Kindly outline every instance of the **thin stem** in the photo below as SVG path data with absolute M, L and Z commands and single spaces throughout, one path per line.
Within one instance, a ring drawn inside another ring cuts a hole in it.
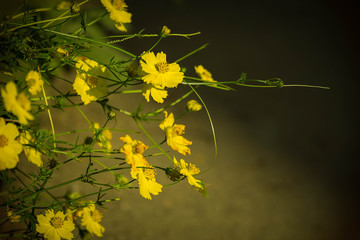
M 53 135 L 54 144 L 54 148 L 56 148 L 56 144 L 55 131 L 53 122 L 51 113 L 49 108 L 48 107 L 49 105 L 47 99 L 46 93 L 44 88 L 42 84 L 41 89 L 42 87 L 42 91 L 44 98 L 45 103 L 47 107 L 48 117 L 49 115 L 49 120 L 50 122 Z
M 325 89 L 327 90 L 331 88 L 329 87 L 318 86 L 308 85 L 302 85 L 294 84 L 290 84 L 288 85 L 283 85 L 283 87 L 301 87 L 314 88 Z
M 54 19 L 50 19 L 48 20 L 44 20 L 30 23 L 26 24 L 13 28 L 7 31 L 10 32 L 11 32 L 21 28 L 23 28 L 35 25 L 48 22 L 51 21 L 55 20 Z M 69 16 L 56 18 L 56 20 L 59 20 L 71 18 L 80 15 L 78 14 L 74 14 L 76 15 L 71 15 Z
M 52 10 L 51 8 L 40 8 L 38 9 L 34 9 L 27 12 L 29 14 L 35 13 L 38 12 L 42 12 Z M 11 19 L 15 19 L 23 16 L 27 13 L 23 12 L 21 13 L 20 13 L 12 17 L 11 18 Z
M 54 31 L 47 29 L 42 29 L 45 31 L 49 32 L 66 37 L 82 40 L 89 42 L 91 42 L 117 50 L 129 56 L 133 57 L 133 59 L 137 58 L 137 56 L 125 50 L 109 44 L 92 39 L 79 36 L 72 35 L 60 32 Z
M 161 147 L 151 136 L 144 128 L 141 124 L 138 119 L 135 119 L 135 121 L 136 123 L 143 132 L 154 145 L 155 146 L 172 162 L 173 164 L 173 160 L 172 159 Z
M 168 105 L 153 112 L 145 114 L 148 116 L 152 116 L 157 115 L 157 114 L 162 112 L 167 108 L 171 107 L 175 105 L 190 95 L 193 91 L 194 90 L 191 90 L 185 94 L 181 97 L 175 101 Z
M 204 45 L 193 51 L 187 54 L 179 59 L 175 61 L 175 63 L 179 62 L 192 55 L 201 50 L 205 48 L 208 44 L 204 44 Z
M 158 34 L 144 34 L 136 33 L 138 34 L 126 35 L 122 35 L 108 36 L 99 38 L 99 39 L 104 38 L 127 38 L 132 37 L 130 38 L 136 37 L 140 37 L 138 38 L 145 37 L 157 37 L 160 35 Z M 167 37 L 172 36 L 176 36 L 188 38 L 188 37 L 198 35 L 202 33 L 200 32 L 195 32 L 197 33 L 183 34 L 175 34 L 177 33 L 167 35 Z
M 143 91 L 140 89 L 138 90 L 126 90 L 115 92 L 112 93 L 116 94 L 125 94 L 136 93 L 140 93 Z
M 215 130 L 211 116 L 209 111 L 205 103 L 201 97 L 194 88 L 190 85 L 189 86 L 195 93 L 203 105 L 206 111 L 210 124 L 213 136 L 214 146 L 215 152 L 215 156 L 213 164 L 207 169 L 204 171 L 201 172 L 204 173 L 211 169 L 213 167 L 217 160 L 218 151 L 217 148 L 217 142 L 216 137 Z
M 100 20 L 106 15 L 108 14 L 106 13 L 104 14 L 100 17 L 99 17 L 91 22 L 85 25 L 87 27 L 91 26 L 92 25 Z M 80 28 L 74 33 L 75 35 L 79 33 L 83 28 Z

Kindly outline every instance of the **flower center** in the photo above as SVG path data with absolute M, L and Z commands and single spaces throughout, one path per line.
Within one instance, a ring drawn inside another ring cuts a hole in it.
M 98 82 L 98 81 L 97 77 L 93 76 L 89 76 L 87 80 L 88 85 L 93 88 L 97 86 Z
M 33 86 L 35 86 L 36 82 L 36 79 L 32 78 L 31 79 L 27 79 L 27 82 L 30 87 Z
M 26 110 L 29 110 L 31 107 L 30 102 L 26 95 L 23 92 L 21 93 L 17 96 L 17 101 L 21 107 L 22 107 Z
M 140 142 L 141 143 L 138 143 L 135 147 L 135 152 L 141 154 L 145 153 L 144 152 L 147 148 L 148 147 L 144 144 Z
M 156 64 L 156 66 L 157 70 L 161 73 L 165 73 L 169 71 L 169 67 L 167 63 L 165 62 L 160 62 Z
M 112 3 L 112 4 L 116 9 L 121 10 L 125 8 L 125 4 L 123 0 L 113 0 Z
M 103 214 L 99 211 L 96 209 L 92 212 L 92 219 L 96 222 L 101 222 L 102 218 L 103 218 Z
M 184 135 L 185 129 L 185 125 L 178 124 L 174 124 L 173 129 L 174 133 L 178 136 L 182 135 L 183 133 Z
M 189 166 L 189 171 L 191 175 L 198 174 L 200 171 L 195 165 L 190 163 Z
M 212 77 L 211 73 L 205 71 L 203 72 L 202 73 L 203 77 L 206 79 L 211 79 Z
M 54 217 L 50 222 L 52 226 L 54 226 L 56 228 L 61 228 L 63 226 L 64 222 L 61 218 L 57 217 Z
M 4 135 L 0 135 L 0 148 L 2 148 L 8 145 L 8 140 L 6 136 Z
M 156 173 L 153 169 L 149 168 L 148 168 L 144 170 L 144 173 L 147 178 L 151 180 L 155 178 L 156 174 Z

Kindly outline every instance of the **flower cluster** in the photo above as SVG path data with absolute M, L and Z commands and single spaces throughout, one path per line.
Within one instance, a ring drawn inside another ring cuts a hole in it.
M 75 221 L 80 219 L 80 226 L 85 227 L 85 230 L 91 235 L 95 235 L 102 238 L 105 229 L 100 223 L 103 217 L 102 213 L 96 208 L 94 203 L 90 201 L 91 202 L 84 202 L 85 206 L 73 210 L 67 209 L 66 213 L 65 215 L 63 211 L 59 211 L 55 213 L 53 209 L 45 211 L 45 215 L 41 214 L 37 215 L 37 219 L 36 230 L 39 233 L 44 235 L 44 238 L 52 240 L 69 239 L 75 238 L 72 232 L 75 228 Z
M 83 239 L 89 239 L 94 236 L 101 237 L 105 235 L 105 228 L 102 224 L 103 214 L 99 209 L 108 202 L 119 200 L 118 196 L 110 199 L 107 191 L 121 192 L 125 189 L 136 189 L 142 199 L 153 200 L 169 186 L 181 182 L 206 195 L 206 185 L 199 177 L 200 170 L 192 154 L 196 151 L 193 144 L 190 126 L 182 124 L 188 122 L 188 117 L 206 112 L 213 130 L 210 114 L 197 89 L 208 86 L 223 90 L 233 90 L 227 84 L 248 85 L 245 73 L 235 82 L 217 82 L 203 65 L 187 66 L 184 60 L 202 49 L 205 45 L 182 56 L 172 56 L 161 50 L 154 52 L 160 42 L 175 36 L 188 38 L 199 33 L 178 34 L 164 25 L 156 34 L 145 33 L 141 30 L 132 34 L 132 16 L 124 0 L 99 0 L 102 16 L 95 16 L 99 11 L 87 7 L 85 12 L 83 7 L 88 1 L 77 3 L 70 1 L 61 2 L 54 8 L 30 9 L 1 21 L 0 44 L 2 56 L 0 70 L 0 180 L 7 184 L 8 200 L 1 206 L 6 207 L 6 217 L 0 221 L 5 224 L 25 224 L 26 238 L 35 239 L 43 238 L 53 240 L 72 239 L 78 235 Z M 123 42 L 138 38 L 158 38 L 153 47 L 139 48 L 136 55 L 123 48 Z M 262 82 L 267 86 L 274 87 L 274 81 L 283 87 L 281 80 L 275 79 Z M 113 29 L 118 33 L 113 36 L 106 36 L 99 26 L 103 26 L 107 31 Z M 91 188 L 75 192 L 75 181 Z M 65 170 L 78 175 L 67 181 Z M 62 121 L 62 115 L 70 112 L 70 121 Z M 75 172 L 69 163 L 77 165 Z M 198 100 L 188 98 L 192 93 Z M 77 123 L 79 117 L 86 123 Z M 66 192 L 56 190 L 66 187 Z M 255 80 L 258 88 L 261 80 Z M 77 18 L 81 23 L 73 24 Z M 102 49 L 112 50 L 110 54 Z M 147 131 L 146 123 L 152 131 Z M 4 233 L 9 237 L 14 233 Z M 110 21 L 101 21 L 109 17 Z M 95 33 L 100 35 L 92 39 Z M 185 89 L 187 93 L 179 95 Z M 60 16 L 57 11 L 62 11 Z

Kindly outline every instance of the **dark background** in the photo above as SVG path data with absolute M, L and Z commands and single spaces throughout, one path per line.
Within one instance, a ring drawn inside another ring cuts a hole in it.
M 244 1 L 206 1 L 200 0 L 142 1 L 128 0 L 129 10 L 133 15 L 132 23 L 129 27 L 129 33 L 134 33 L 144 28 L 146 33 L 158 33 L 163 25 L 167 25 L 174 33 L 189 33 L 201 31 L 201 35 L 187 39 L 166 37 L 154 51 L 165 51 L 170 62 L 208 42 L 209 47 L 179 63 L 187 69 L 187 75 L 194 75 L 193 66 L 201 64 L 212 72 L 214 79 L 221 81 L 237 80 L 242 72 L 246 72 L 249 78 L 264 79 L 280 76 L 287 84 L 302 84 L 328 86 L 331 90 L 297 87 L 270 89 L 236 87 L 237 92 L 223 92 L 205 87 L 199 91 L 211 112 L 216 129 L 219 147 L 219 158 L 214 168 L 201 176 L 208 184 L 210 196 L 207 200 L 186 186 L 169 188 L 150 202 L 124 194 L 121 201 L 112 205 L 104 214 L 104 224 L 106 228 L 106 239 L 277 239 L 327 239 L 360 239 L 359 187 L 358 174 L 360 169 L 358 143 L 359 106 L 358 102 L 359 80 L 358 55 L 359 45 L 357 9 L 351 1 L 306 1 L 302 0 Z M 204 142 L 194 147 L 192 156 L 204 170 L 213 157 L 211 135 L 205 113 L 196 121 L 187 123 L 187 136 L 195 142 Z M 157 39 L 133 39 L 119 45 L 135 54 L 139 54 L 153 44 Z M 176 99 L 180 94 L 173 91 L 169 99 Z M 178 91 L 186 91 L 185 87 L 179 87 Z
M 134 27 L 138 30 L 140 26 L 145 26 L 147 32 L 158 32 L 162 25 L 167 25 L 173 32 L 186 33 L 201 31 L 201 35 L 188 40 L 165 39 L 156 50 L 163 50 L 177 58 L 186 51 L 190 51 L 205 43 L 209 43 L 208 48 L 186 60 L 189 72 L 193 73 L 192 65 L 202 64 L 212 72 L 215 79 L 219 81 L 237 80 L 242 72 L 246 72 L 249 78 L 267 79 L 273 77 L 280 77 L 288 84 L 303 84 L 329 86 L 331 90 L 323 90 L 307 88 L 262 89 L 244 88 L 237 88 L 237 92 L 229 94 L 210 89 L 200 91 L 210 109 L 215 109 L 213 116 L 215 123 L 224 124 L 222 116 L 224 114 L 235 120 L 231 136 L 219 133 L 220 157 L 223 140 L 229 138 L 236 140 L 243 134 L 253 139 L 258 146 L 264 146 L 289 157 L 278 161 L 301 168 L 301 179 L 313 177 L 332 193 L 343 213 L 342 217 L 337 218 L 339 229 L 338 235 L 334 234 L 329 239 L 360 239 L 359 230 L 359 183 L 358 178 L 360 169 L 358 144 L 359 124 L 359 78 L 358 55 L 359 51 L 358 18 L 355 6 L 352 2 L 326 1 L 278 1 L 175 1 L 129 1 L 129 9 L 133 14 Z M 123 44 L 136 53 L 137 47 L 136 41 L 129 45 Z M 266 156 L 265 150 L 260 147 L 256 150 Z M 325 196 L 317 204 L 328 201 Z M 301 230 L 297 229 L 293 234 L 300 234 Z M 241 161 L 241 152 L 238 152 L 238 160 Z M 266 235 L 255 239 L 267 239 Z M 314 239 L 323 239 L 314 235 Z

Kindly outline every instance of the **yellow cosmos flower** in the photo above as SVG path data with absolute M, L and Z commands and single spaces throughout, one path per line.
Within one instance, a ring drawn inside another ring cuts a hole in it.
M 71 239 L 74 237 L 72 233 L 75 227 L 73 222 L 68 220 L 65 220 L 65 216 L 63 212 L 59 210 L 55 215 L 53 210 L 52 209 L 45 212 L 45 216 L 41 214 L 37 215 L 37 220 L 39 224 L 36 224 L 36 231 L 42 234 L 44 234 L 45 239 L 55 240 L 59 240 L 62 238 L 67 239 Z
M 24 146 L 33 142 L 34 142 L 34 139 L 28 131 L 24 131 L 20 136 L 20 143 L 23 144 L 24 153 L 27 158 L 29 162 L 31 162 L 39 167 L 41 167 L 43 163 L 41 158 L 42 154 L 34 148 L 30 146 Z
M 212 74 L 206 69 L 201 65 L 199 65 L 194 67 L 196 72 L 201 79 L 205 81 L 212 82 L 217 82 L 212 78 Z
M 108 151 L 106 152 L 111 152 L 112 150 L 112 145 L 110 141 L 112 138 L 112 132 L 110 130 L 104 129 L 106 130 L 102 130 L 101 133 L 98 134 L 98 138 L 97 141 L 99 146 Z M 99 123 L 96 122 L 93 124 L 95 129 L 99 130 L 100 128 L 100 127 Z
M 28 111 L 32 110 L 31 109 L 31 103 L 28 98 L 23 92 L 19 94 L 18 95 L 17 88 L 15 84 L 15 83 L 11 81 L 6 84 L 5 89 L 3 87 L 1 90 L 1 94 L 3 98 L 6 111 L 13 113 L 19 120 L 20 123 L 26 125 L 28 124 L 28 120 L 33 120 L 34 118 Z
M 127 30 L 125 27 L 124 23 L 130 23 L 132 14 L 128 12 L 127 11 L 127 4 L 123 1 L 125 0 L 101 0 L 101 2 L 109 13 L 110 13 L 110 18 L 116 22 L 115 25 L 120 31 L 126 32 Z
M 202 109 L 202 105 L 200 104 L 195 100 L 191 100 L 187 102 L 186 107 L 188 111 L 200 111 Z
M 162 188 L 163 186 L 161 184 L 157 183 L 155 178 L 156 174 L 155 170 L 149 164 L 145 164 L 142 169 L 138 169 L 138 174 L 137 178 L 139 181 L 140 194 L 146 199 L 152 200 L 150 193 L 154 195 L 158 195 L 160 191 L 161 192 L 162 192 Z
M 23 149 L 21 144 L 17 141 L 15 139 L 19 134 L 19 132 L 15 124 L 11 123 L 5 124 L 5 120 L 2 118 L 0 118 L 0 170 L 10 169 L 14 168 L 17 164 L 19 160 L 18 154 L 20 154 L 22 150 Z
M 183 81 L 184 75 L 180 70 L 180 66 L 176 63 L 167 63 L 166 56 L 163 52 L 159 52 L 156 56 L 153 52 L 148 52 L 141 57 L 143 61 L 140 61 L 140 63 L 144 72 L 148 74 L 142 77 L 143 81 L 156 87 L 160 89 L 164 89 L 166 87 L 171 88 L 178 87 L 176 86 Z
M 132 138 L 128 135 L 124 136 L 126 137 L 120 137 L 120 140 L 124 142 L 124 145 L 120 148 L 120 152 L 124 153 L 126 162 L 134 168 L 136 167 L 135 164 L 138 163 L 146 161 L 145 157 L 142 155 L 147 148 L 149 147 L 142 142 L 138 140 L 132 140 Z
M 193 177 L 193 175 L 195 175 L 199 173 L 200 171 L 194 164 L 188 163 L 186 163 L 182 158 L 179 163 L 174 156 L 174 165 L 178 168 L 180 169 L 180 174 L 181 174 L 187 177 L 189 184 L 199 189 L 203 189 L 203 186 L 199 183 L 201 183 L 201 180 L 198 180 Z
M 66 56 L 67 60 L 69 57 L 69 52 L 65 49 L 66 48 L 61 47 L 57 48 L 56 52 L 61 56 Z
M 40 92 L 42 87 L 44 83 L 39 72 L 31 70 L 31 72 L 30 70 L 26 76 L 26 79 L 25 79 L 28 86 L 28 88 L 29 92 L 33 95 L 35 95 Z
M 13 223 L 19 223 L 21 218 L 21 215 L 16 214 L 16 210 L 14 209 L 12 209 L 7 206 L 6 215 L 8 217 L 10 222 Z
M 107 85 L 104 79 L 98 76 L 104 75 L 107 67 L 100 65 L 95 61 L 82 57 L 77 60 L 76 67 L 81 70 L 77 70 L 77 75 L 74 82 L 73 87 L 76 92 L 81 96 L 81 100 L 83 101 L 85 105 L 89 104 L 91 101 L 95 101 L 107 95 L 108 91 L 107 90 Z
M 186 155 L 186 153 L 191 154 L 190 148 L 186 146 L 191 144 L 193 143 L 182 136 L 180 135 L 184 134 L 185 130 L 185 125 L 178 124 L 174 124 L 174 117 L 173 113 L 168 114 L 165 110 L 164 112 L 165 116 L 164 120 L 160 123 L 159 127 L 165 132 L 167 143 L 172 149 L 184 155 Z
M 148 103 L 150 99 L 149 100 L 150 94 L 154 100 L 159 103 L 163 103 L 165 98 L 169 95 L 168 94 L 166 90 L 155 87 L 151 84 L 145 84 L 142 90 L 142 93 Z
M 100 211 L 95 208 L 95 204 L 90 204 L 89 206 L 85 207 L 81 213 L 81 218 L 82 216 L 81 222 L 81 226 L 85 226 L 86 230 L 90 232 L 92 234 L 94 234 L 99 237 L 102 237 L 105 230 L 105 228 L 99 223 L 102 221 L 103 215 Z
M 124 143 L 120 150 L 120 152 L 124 153 L 126 162 L 132 166 L 131 171 L 131 175 L 133 179 L 138 179 L 139 183 L 140 194 L 145 198 L 150 200 L 152 199 L 150 194 L 157 195 L 162 191 L 162 185 L 156 182 L 155 177 L 156 173 L 152 166 L 148 163 L 143 155 L 144 151 L 149 147 L 140 141 L 136 140 L 132 140 L 130 136 L 126 135 L 125 137 L 119 137 Z

